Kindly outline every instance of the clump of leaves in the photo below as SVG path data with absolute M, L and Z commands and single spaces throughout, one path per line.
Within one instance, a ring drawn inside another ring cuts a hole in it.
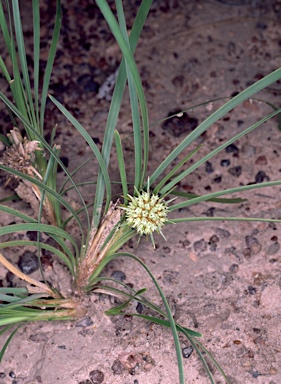
M 58 0 L 53 37 L 50 48 L 42 89 L 39 85 L 40 37 L 40 16 L 39 1 L 33 0 L 34 67 L 33 72 L 33 90 L 29 76 L 18 1 L 5 1 L 5 9 L 0 2 L 0 23 L 13 73 L 9 73 L 2 57 L 0 61 L 0 66 L 10 88 L 9 97 L 0 91 L 0 98 L 10 111 L 13 127 L 8 137 L 0 137 L 7 147 L 0 165 L 1 169 L 20 182 L 16 191 L 21 198 L 32 205 L 35 215 L 30 217 L 8 205 L 0 205 L 0 210 L 16 218 L 18 223 L 0 227 L 0 235 L 12 235 L 18 232 L 35 231 L 38 235 L 36 241 L 22 240 L 3 241 L 0 245 L 0 249 L 15 247 L 36 247 L 40 266 L 41 264 L 41 250 L 48 250 L 62 263 L 66 265 L 72 278 L 73 285 L 71 294 L 66 294 L 51 286 L 45 281 L 42 266 L 41 270 L 44 283 L 35 280 L 20 271 L 0 253 L 0 261 L 6 268 L 27 283 L 26 287 L 0 288 L 0 319 L 1 333 L 12 331 L 0 354 L 0 360 L 17 329 L 11 328 L 30 321 L 55 320 L 74 320 L 87 315 L 85 299 L 89 293 L 106 292 L 112 295 L 121 295 L 125 298 L 122 304 L 108 311 L 108 315 L 124 314 L 131 300 L 136 299 L 157 313 L 159 317 L 136 314 L 132 315 L 172 328 L 178 362 L 180 383 L 184 383 L 183 365 L 178 333 L 182 332 L 196 350 L 205 367 L 211 382 L 215 382 L 204 356 L 205 352 L 222 374 L 227 383 L 227 379 L 221 368 L 199 341 L 200 333 L 188 329 L 175 322 L 166 298 L 154 276 L 144 263 L 134 255 L 121 250 L 123 245 L 135 236 L 149 236 L 154 244 L 153 233 L 165 235 L 165 225 L 198 220 L 243 220 L 239 218 L 227 217 L 220 218 L 192 217 L 169 219 L 170 212 L 204 201 L 212 201 L 236 204 L 242 199 L 222 199 L 221 196 L 261 187 L 279 185 L 281 181 L 277 181 L 239 187 L 200 196 L 181 192 L 177 188 L 178 183 L 220 151 L 280 112 L 276 110 L 225 142 L 191 165 L 187 163 L 201 147 L 188 151 L 189 146 L 213 124 L 242 102 L 281 78 L 281 68 L 266 76 L 221 106 L 189 134 L 149 176 L 147 169 L 149 158 L 149 123 L 146 102 L 139 73 L 134 58 L 134 54 L 140 34 L 151 5 L 151 0 L 142 1 L 132 28 L 128 36 L 123 8 L 121 0 L 116 0 L 117 19 L 105 0 L 96 0 L 123 54 L 104 133 L 103 147 L 99 149 L 87 131 L 55 97 L 49 95 L 50 100 L 84 138 L 98 162 L 99 172 L 97 179 L 93 183 L 93 202 L 87 205 L 73 177 L 86 162 L 70 174 L 59 157 L 60 149 L 54 142 L 55 128 L 48 143 L 44 138 L 44 121 L 47 93 L 61 22 L 61 8 Z M 165 311 L 142 296 L 145 290 L 127 290 L 123 283 L 116 281 L 117 287 L 110 284 L 112 279 L 99 276 L 109 262 L 121 256 L 131 258 L 140 264 L 151 277 L 163 301 Z M 134 138 L 134 180 L 128 180 L 121 139 L 116 125 L 126 83 L 128 84 L 133 125 L 132 133 Z M 123 196 L 114 199 L 112 195 L 112 183 L 108 171 L 112 146 L 115 141 Z M 70 188 L 75 189 L 81 206 L 76 211 L 66 198 L 66 191 Z M 64 171 L 66 179 L 61 186 L 57 186 L 57 168 L 59 164 Z M 44 243 L 39 236 L 41 232 L 52 238 L 55 246 Z M 72 236 L 68 226 L 70 222 L 79 232 L 80 236 L 78 240 Z M 176 160 L 186 149 L 188 153 L 182 161 Z M 174 196 L 184 197 L 180 202 L 174 202 Z M 24 129 L 25 135 L 20 135 L 20 129 Z M 254 218 L 263 221 L 280 221 Z M 25 186 L 23 192 L 19 185 Z

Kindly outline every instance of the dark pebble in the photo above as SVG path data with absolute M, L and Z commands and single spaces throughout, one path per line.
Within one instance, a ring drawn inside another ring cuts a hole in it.
M 125 370 L 125 368 L 120 361 L 121 360 L 115 360 L 112 365 L 111 369 L 113 373 L 114 374 L 118 375 L 122 374 Z
M 255 183 L 262 183 L 264 181 L 269 181 L 269 177 L 266 175 L 264 171 L 259 171 L 255 176 Z
M 219 240 L 218 236 L 214 235 L 209 239 L 208 245 L 209 243 L 210 249 L 211 251 L 215 251 L 217 248 L 217 244 L 219 241 Z
M 163 122 L 162 127 L 163 130 L 167 130 L 171 135 L 175 137 L 179 137 L 180 135 L 189 133 L 195 129 L 197 127 L 198 123 L 198 119 L 190 116 L 186 113 L 182 113 L 178 111 L 174 111 L 174 112 L 169 113 L 168 117 L 172 116 L 178 113 L 180 115 L 178 116 L 174 116 Z
M 11 378 L 16 378 L 16 373 L 15 375 L 14 371 L 11 371 L 10 370 L 9 375 Z
M 212 180 L 216 183 L 220 183 L 222 179 L 222 176 L 218 176 L 216 177 Z
M 255 295 L 256 293 L 256 288 L 252 286 L 248 286 L 247 290 L 250 295 Z
M 114 271 L 113 273 L 112 271 L 111 277 L 116 280 L 122 282 L 124 282 L 126 280 L 126 276 L 124 272 L 120 271 Z
M 222 161 L 221 159 L 220 165 L 223 167 L 228 167 L 230 164 L 231 163 L 229 159 L 223 159 Z
M 23 255 L 21 256 L 19 261 L 18 264 L 19 267 L 22 272 L 28 275 L 35 271 L 39 269 L 38 256 L 33 253 L 29 251 L 25 251 Z
M 87 380 L 82 381 L 77 384 L 92 384 L 92 382 L 91 381 L 87 379 Z
M 90 379 L 91 380 L 93 384 L 98 384 L 102 383 L 104 379 L 104 375 L 102 371 L 96 370 L 92 370 L 94 371 L 91 371 L 89 375 Z
M 134 381 L 134 384 L 139 384 L 139 382 L 136 378 Z
M 76 327 L 87 327 L 93 324 L 93 322 L 90 317 L 86 317 L 82 319 L 76 323 Z
M 184 247 L 184 248 L 189 246 L 191 244 L 189 240 L 185 239 L 187 240 L 185 240 L 181 242 L 183 247 Z
M 60 159 L 65 167 L 67 168 L 69 164 L 69 159 L 66 157 L 60 157 Z M 58 169 L 57 171 L 58 173 L 63 172 L 63 171 L 62 167 L 58 164 Z
M 251 254 L 254 255 L 258 254 L 261 251 L 262 247 L 258 240 L 255 237 L 251 236 L 246 236 L 245 239 L 247 247 L 250 248 Z
M 52 246 L 57 249 L 58 245 L 54 239 L 50 237 L 45 241 L 45 244 Z M 44 249 L 42 249 L 42 254 L 47 257 L 52 257 L 52 252 L 48 250 Z
M 82 87 L 84 92 L 90 92 L 97 93 L 99 89 L 100 86 L 99 83 L 95 82 L 90 74 L 82 74 L 77 80 L 78 84 Z
M 144 307 L 142 303 L 138 302 L 136 308 L 136 310 L 140 315 L 143 311 Z
M 199 240 L 195 242 L 194 241 L 193 247 L 195 251 L 205 251 L 207 248 L 207 242 L 203 239 L 201 239 Z
M 64 86 L 61 82 L 57 82 L 59 83 L 51 83 L 50 86 L 49 86 L 52 91 L 54 91 L 54 93 L 59 94 L 64 94 L 66 90 L 65 84 Z
M 270 224 L 269 222 L 268 228 L 269 228 L 273 230 L 277 230 L 277 226 L 276 223 L 272 222 Z
M 239 266 L 237 264 L 233 264 L 229 267 L 229 271 L 232 273 L 237 273 L 239 269 Z
M 29 240 L 33 241 L 37 241 L 38 232 L 36 231 L 27 231 L 26 234 L 29 239 Z M 41 241 L 41 235 L 39 232 L 39 238 Z
M 5 378 L 6 376 L 7 375 L 3 372 L 0 372 L 0 378 Z
M 214 172 L 214 170 L 211 162 L 207 161 L 206 164 L 205 169 L 206 173 L 207 173 L 209 174 Z
M 225 152 L 228 153 L 230 153 L 237 154 L 239 151 L 238 147 L 234 144 L 231 144 L 225 148 Z
M 267 24 L 261 21 L 260 21 L 256 23 L 256 28 L 262 30 L 268 29 L 267 28 Z
M 66 346 L 64 345 L 59 345 L 58 348 L 61 349 L 66 350 Z
M 233 167 L 228 170 L 229 174 L 233 175 L 231 176 L 239 177 L 242 173 L 242 167 L 240 166 L 237 166 Z
M 239 127 L 243 125 L 244 123 L 244 121 L 242 120 L 237 120 L 237 126 Z
M 172 80 L 173 85 L 177 88 L 182 88 L 184 84 L 185 79 L 183 75 L 179 75 L 175 77 Z
M 186 347 L 182 349 L 182 356 L 185 358 L 189 358 L 191 355 L 193 351 L 194 350 L 192 346 L 188 346 L 190 347 Z
M 207 217 L 214 217 L 215 209 L 217 208 L 214 207 L 210 207 L 205 213 Z
M 257 371 L 252 371 L 251 374 L 253 378 L 257 378 L 258 377 L 263 375 Z
M 214 235 L 212 236 L 211 237 L 209 241 L 209 242 L 214 243 L 220 242 L 219 241 L 219 240 L 218 236 Z

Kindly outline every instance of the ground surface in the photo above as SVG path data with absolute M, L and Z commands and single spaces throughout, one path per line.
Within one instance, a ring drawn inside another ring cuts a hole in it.
M 280 224 L 207 221 L 167 226 L 164 230 L 167 242 L 157 236 L 157 250 L 144 240 L 131 242 L 126 248 L 144 260 L 154 273 L 174 307 L 176 319 L 182 324 L 203 333 L 203 343 L 225 370 L 232 384 L 277 384 L 281 382 L 281 307 L 280 300 L 281 278 Z M 170 114 L 214 98 L 233 95 L 281 65 L 280 53 L 281 39 L 280 29 L 281 1 L 235 0 L 168 1 L 155 1 L 148 19 L 136 55 L 147 98 L 151 122 L 159 121 Z M 50 384 L 57 383 L 72 384 L 92 382 L 114 384 L 169 384 L 178 382 L 176 359 L 171 332 L 135 319 L 109 318 L 102 313 L 113 304 L 108 297 L 92 296 L 92 317 L 82 323 L 38 323 L 21 328 L 9 347 L 0 367 L 0 383 Z M 109 105 L 108 95 L 102 86 L 108 77 L 114 73 L 120 61 L 120 53 L 96 7 L 87 1 L 63 1 L 63 28 L 50 91 L 68 107 L 100 145 Z M 280 179 L 281 132 L 277 130 L 277 120 L 271 120 L 236 143 L 236 147 L 225 150 L 187 178 L 181 185 L 183 191 L 203 193 L 259 181 Z M 206 203 L 173 213 L 173 217 L 200 216 L 227 216 L 281 218 L 281 193 L 279 187 L 257 190 L 243 195 L 249 201 L 238 206 Z M 272 111 L 267 105 L 255 100 L 246 102 L 215 125 L 196 142 L 203 144 L 200 156 Z M 68 159 L 70 171 L 87 158 L 89 149 L 72 126 L 63 119 L 53 106 L 49 105 L 46 129 L 50 130 L 54 123 L 58 123 L 57 141 L 62 145 L 62 156 Z M 149 172 L 189 133 L 190 120 L 185 116 L 183 125 L 178 117 L 167 126 L 156 124 L 151 129 L 151 158 Z M 147 296 L 159 303 L 159 299 L 148 276 L 131 261 L 121 259 L 111 263 L 106 272 L 123 271 L 126 283 L 148 288 Z M 209 383 L 197 355 L 192 353 L 184 362 L 187 383 Z M 132 157 L 130 136 L 131 122 L 127 100 L 119 117 L 118 130 L 125 141 L 127 165 Z M 42 39 L 47 42 L 51 34 L 52 5 L 46 2 L 42 13 L 43 21 Z M 281 83 L 277 83 L 258 96 L 280 106 Z M 211 105 L 190 111 L 188 116 L 201 122 L 210 114 Z M 54 261 L 50 267 L 57 283 L 66 278 L 64 269 Z M 96 170 L 94 162 L 92 168 L 86 167 L 79 172 L 79 180 L 95 179 Z M 128 1 L 127 11 L 130 28 L 136 8 L 133 1 Z M 32 214 L 30 207 L 18 201 L 15 206 Z M 16 263 L 19 254 L 4 254 Z M 1 224 L 11 223 L 11 217 L 2 217 Z M 118 175 L 114 161 L 111 167 L 112 175 Z M 6 272 L 1 270 L 2 282 L 6 283 Z M 29 32 L 31 23 L 26 22 L 24 31 Z M 83 192 L 91 200 L 91 189 Z M 188 343 L 182 338 L 182 347 L 189 347 Z M 3 109 L 0 120 L 7 120 Z M 28 3 L 23 13 L 29 15 Z M 7 188 L 2 194 L 11 194 Z

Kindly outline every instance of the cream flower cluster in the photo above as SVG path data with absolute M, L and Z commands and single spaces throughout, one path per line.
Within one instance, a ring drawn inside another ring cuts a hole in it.
M 167 221 L 167 216 L 168 210 L 167 203 L 160 197 L 154 194 L 147 192 L 141 191 L 143 192 L 137 192 L 137 197 L 127 196 L 130 200 L 128 206 L 122 208 L 126 211 L 126 218 L 127 224 L 136 230 L 139 235 L 152 235 L 155 231 L 160 234 L 164 237 L 162 233 L 161 228 Z

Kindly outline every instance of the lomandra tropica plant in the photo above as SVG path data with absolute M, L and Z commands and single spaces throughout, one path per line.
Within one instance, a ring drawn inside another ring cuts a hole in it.
M 44 76 L 42 89 L 39 85 L 40 41 L 40 14 L 39 1 L 32 0 L 33 19 L 34 63 L 31 82 L 28 69 L 18 0 L 0 2 L 0 23 L 8 57 L 13 66 L 10 74 L 2 56 L 0 62 L 2 73 L 9 86 L 9 92 L 5 95 L 1 90 L 0 98 L 9 111 L 13 128 L 7 136 L 0 136 L 6 147 L 0 166 L 7 175 L 7 182 L 16 178 L 18 185 L 15 191 L 20 198 L 32 205 L 35 214 L 31 217 L 13 208 L 12 202 L 1 205 L 0 210 L 16 218 L 16 224 L 0 227 L 0 235 L 12 235 L 19 232 L 36 231 L 38 240 L 14 240 L 1 242 L 0 249 L 15 247 L 34 247 L 37 251 L 43 282 L 38 281 L 23 273 L 0 253 L 0 261 L 7 269 L 26 283 L 21 286 L 0 288 L 0 318 L 1 334 L 11 332 L 0 353 L 1 360 L 11 339 L 21 325 L 31 321 L 54 320 L 75 320 L 87 315 L 87 296 L 100 292 L 124 297 L 124 301 L 117 307 L 107 311 L 108 315 L 122 315 L 133 298 L 151 308 L 159 316 L 133 315 L 171 328 L 174 339 L 179 371 L 179 383 L 184 384 L 183 365 L 178 333 L 183 333 L 198 353 L 211 382 L 216 383 L 205 358 L 206 354 L 219 370 L 227 383 L 227 377 L 217 363 L 199 341 L 201 335 L 175 322 L 165 296 L 156 280 L 145 264 L 133 254 L 122 251 L 122 246 L 134 237 L 150 237 L 154 246 L 153 233 L 159 233 L 165 238 L 165 226 L 190 221 L 217 220 L 255 220 L 280 222 L 278 220 L 250 219 L 231 217 L 215 218 L 203 217 L 169 218 L 170 212 L 204 201 L 239 203 L 241 199 L 223 199 L 219 196 L 261 187 L 279 185 L 281 181 L 276 181 L 239 187 L 200 196 L 177 191 L 178 183 L 201 165 L 226 147 L 281 112 L 276 110 L 225 142 L 190 166 L 187 161 L 200 150 L 200 146 L 192 151 L 188 149 L 195 140 L 218 120 L 242 102 L 281 78 L 281 68 L 274 71 L 222 105 L 186 137 L 151 174 L 146 173 L 149 157 L 149 124 L 145 97 L 140 78 L 134 59 L 134 54 L 140 34 L 151 5 L 151 0 L 142 1 L 130 34 L 128 34 L 121 0 L 116 0 L 117 19 L 105 0 L 96 0 L 123 54 L 115 86 L 106 124 L 102 149 L 100 151 L 88 132 L 54 96 L 48 95 L 51 101 L 85 139 L 98 163 L 99 171 L 97 179 L 93 184 L 93 203 L 87 205 L 74 179 L 76 174 L 86 163 L 82 164 L 70 174 L 59 158 L 60 148 L 55 142 L 55 127 L 48 143 L 44 138 L 44 117 L 49 84 L 61 23 L 61 11 L 60 0 L 56 1 L 56 12 L 54 29 Z M 121 256 L 133 259 L 145 269 L 152 279 L 163 301 L 164 310 L 144 297 L 144 290 L 130 290 L 122 283 L 105 277 L 101 277 L 101 273 L 109 262 Z M 134 142 L 134 180 L 128 180 L 120 135 L 116 129 L 116 125 L 126 83 L 129 90 Z M 57 259 L 67 267 L 73 283 L 71 294 L 65 294 L 46 282 L 41 264 L 41 253 L 43 249 L 50 251 Z M 118 161 L 122 194 L 115 199 L 112 195 L 112 183 L 108 171 L 113 143 L 115 145 Z M 75 189 L 80 201 L 80 208 L 75 210 L 65 196 L 69 188 Z M 60 187 L 57 182 L 57 168 L 59 164 L 67 176 Z M 52 238 L 55 246 L 44 243 L 40 236 L 43 232 Z M 71 235 L 70 222 L 72 228 L 76 227 L 80 232 L 79 241 Z M 181 161 L 176 160 L 183 152 L 187 153 Z M 173 197 L 181 195 L 182 201 L 175 201 Z

